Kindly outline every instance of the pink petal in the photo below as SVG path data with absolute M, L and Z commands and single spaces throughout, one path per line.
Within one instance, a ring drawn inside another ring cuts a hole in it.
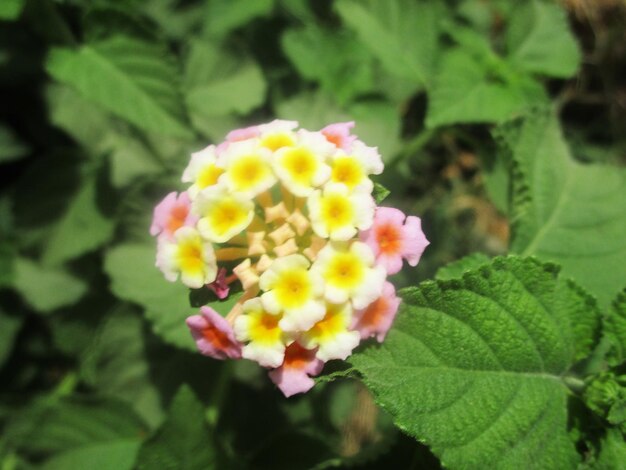
M 307 350 L 294 341 L 285 351 L 285 358 L 283 363 L 280 367 L 269 372 L 269 375 L 271 379 L 283 393 L 287 397 L 310 390 L 313 386 L 314 382 L 310 377 L 320 373 L 324 364 L 321 360 L 315 357 L 316 350 Z
M 398 273 L 402 269 L 403 263 L 401 254 L 390 254 L 380 253 L 376 259 L 376 264 L 384 267 L 388 275 L 392 275 Z
M 226 358 L 237 359 L 241 357 L 241 344 L 236 340 L 230 323 L 209 307 L 203 306 L 200 310 L 202 315 L 197 315 L 187 318 L 186 323 L 189 328 L 198 348 L 202 354 L 221 360 Z
M 406 216 L 403 212 L 396 208 L 388 207 L 378 207 L 376 211 L 374 221 L 374 225 L 381 224 L 391 224 L 400 227 L 404 223 Z
M 183 192 L 178 196 L 176 192 L 172 192 L 165 197 L 154 209 L 153 221 L 150 230 L 151 235 L 155 236 L 161 234 L 165 235 L 167 238 L 171 239 L 177 229 L 183 226 L 194 226 L 199 218 L 191 213 L 191 202 L 187 192 Z
M 356 140 L 355 136 L 350 135 L 350 130 L 354 127 L 355 123 L 352 121 L 350 122 L 334 123 L 325 127 L 320 131 L 326 138 L 330 142 L 347 152 L 350 151 L 352 143 Z
M 166 224 L 172 209 L 176 202 L 177 196 L 177 192 L 171 192 L 165 196 L 165 198 L 155 206 L 153 213 L 153 218 L 149 233 L 153 236 L 160 234 L 163 230 Z
M 401 300 L 396 294 L 394 286 L 388 282 L 384 283 L 382 295 L 365 309 L 355 312 L 355 317 L 352 328 L 360 333 L 362 340 L 376 335 L 378 343 L 383 341 L 394 320 L 398 310 Z
M 416 266 L 420 260 L 421 256 L 425 249 L 430 243 L 426 238 L 421 228 L 421 222 L 420 218 L 413 216 L 408 216 L 405 225 L 403 228 L 403 239 L 404 239 L 402 256 L 405 258 L 410 266 Z
M 259 136 L 260 133 L 259 126 L 252 126 L 248 127 L 234 130 L 228 133 L 226 137 L 226 141 L 231 142 L 235 142 L 245 140 Z

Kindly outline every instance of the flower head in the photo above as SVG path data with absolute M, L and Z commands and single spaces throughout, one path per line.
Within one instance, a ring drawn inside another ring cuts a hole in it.
M 171 282 L 179 279 L 190 288 L 209 288 L 221 299 L 240 295 L 224 317 L 206 305 L 186 322 L 201 353 L 216 358 L 243 358 L 255 361 L 269 370 L 270 378 L 286 396 L 307 391 L 315 384 L 311 378 L 320 373 L 325 361 L 346 359 L 362 339 L 374 336 L 381 342 L 391 326 L 400 302 L 392 285 L 386 281 L 387 275 L 400 269 L 403 257 L 414 266 L 428 242 L 423 236 L 418 217 L 407 217 L 395 209 L 375 207 L 371 176 L 382 173 L 383 165 L 378 149 L 366 145 L 351 134 L 352 122 L 330 124 L 317 133 L 299 128 L 297 122 L 278 120 L 229 132 L 224 143 L 193 153 L 181 180 L 189 184 L 185 192 L 168 194 L 155 208 L 151 233 L 158 238 L 157 265 Z

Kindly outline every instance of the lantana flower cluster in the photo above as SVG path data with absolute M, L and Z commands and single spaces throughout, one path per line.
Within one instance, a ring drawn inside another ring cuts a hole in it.
M 189 185 L 185 192 L 168 194 L 155 208 L 151 234 L 158 237 L 157 266 L 169 281 L 180 281 L 191 289 L 210 288 L 220 300 L 232 295 L 240 295 L 233 308 L 224 317 L 208 305 L 201 308 L 199 314 L 187 319 L 187 324 L 200 352 L 217 359 L 251 359 L 269 370 L 269 376 L 286 396 L 308 391 L 314 384 L 312 377 L 320 373 L 326 360 L 346 359 L 361 340 L 374 337 L 382 343 L 401 303 L 387 277 L 400 271 L 404 259 L 414 267 L 428 243 L 421 229 L 420 219 L 393 208 L 377 206 L 372 195 L 374 185 L 370 177 L 384 171 L 379 150 L 368 146 L 351 134 L 352 122 L 332 124 L 317 132 L 298 128 L 298 122 L 277 120 L 270 123 L 232 131 L 218 147 L 213 145 L 193 154 L 181 180 Z

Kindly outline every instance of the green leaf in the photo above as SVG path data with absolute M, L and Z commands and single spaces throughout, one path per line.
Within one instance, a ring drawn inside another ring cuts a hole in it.
M 10 162 L 22 158 L 28 154 L 29 150 L 28 146 L 20 141 L 12 130 L 0 124 L 0 164 Z
M 147 131 L 189 139 L 192 135 L 185 125 L 184 112 L 177 85 L 177 70 L 167 55 L 160 47 L 124 36 L 115 36 L 109 39 L 85 45 L 78 49 L 52 48 L 46 62 L 46 70 L 57 80 L 73 87 L 85 97 L 120 117 Z
M 431 128 L 447 124 L 477 122 L 499 122 L 509 118 L 534 104 L 545 101 L 545 93 L 541 85 L 530 78 L 522 75 L 511 75 L 507 72 L 505 76 L 495 74 L 488 63 L 473 56 L 461 48 L 453 48 L 444 54 L 430 94 L 426 124 Z
M 127 185 L 137 177 L 141 176 L 159 174 L 164 167 L 155 159 L 155 154 L 148 149 L 144 140 L 130 125 L 118 119 L 114 118 L 102 108 L 86 100 L 78 93 L 69 87 L 61 85 L 51 85 L 47 90 L 50 119 L 53 124 L 62 129 L 78 142 L 89 153 L 92 158 L 97 159 L 103 155 L 108 155 L 111 162 L 111 183 L 117 187 L 122 187 Z
M 556 117 L 546 109 L 529 115 L 524 119 L 502 127 L 497 131 L 504 147 L 511 152 L 517 168 L 513 181 L 513 236 L 511 251 L 526 255 L 533 255 L 562 264 L 564 275 L 572 277 L 606 305 L 623 285 L 626 274 L 626 209 L 623 196 L 626 189 L 626 169 L 601 165 L 583 165 L 572 159 Z
M 274 6 L 274 0 L 211 0 L 207 5 L 204 16 L 205 20 L 204 26 L 207 33 L 210 37 L 222 38 L 232 31 L 246 24 L 255 18 L 268 15 L 272 10 Z
M 105 260 L 105 271 L 111 279 L 111 289 L 117 297 L 139 304 L 145 309 L 146 316 L 152 324 L 155 332 L 168 343 L 192 351 L 196 352 L 196 348 L 185 322 L 187 317 L 196 314 L 198 310 L 190 308 L 188 300 L 188 289 L 180 282 L 171 283 L 167 281 L 155 266 L 156 252 L 156 241 L 154 245 L 136 244 L 130 244 L 120 245 L 108 251 Z M 214 302 L 209 305 L 219 312 L 226 312 L 230 310 L 240 295 L 236 294 L 223 301 Z
M 610 362 L 614 365 L 619 365 L 626 361 L 626 288 L 618 294 L 617 298 L 613 301 L 612 306 L 605 320 L 605 328 L 606 334 L 610 337 L 613 348 L 610 359 Z
M 123 439 L 117 441 L 93 444 L 82 447 L 61 453 L 45 461 L 40 468 L 44 470 L 62 470 L 84 468 L 98 468 L 98 470 L 132 470 L 134 467 L 135 460 L 140 447 L 140 441 L 136 439 Z
M 452 262 L 438 269 L 435 277 L 440 280 L 449 280 L 462 277 L 463 274 L 469 271 L 477 269 L 482 266 L 491 263 L 491 258 L 483 253 L 478 252 L 466 256 L 458 260 Z
M 16 20 L 20 15 L 23 9 L 25 4 L 25 0 L 3 0 L 0 4 L 0 20 Z
M 319 82 L 322 90 L 337 97 L 339 103 L 347 103 L 360 94 L 374 90 L 374 79 L 373 58 L 367 49 L 351 34 L 346 31 L 328 31 L 313 25 L 302 28 L 288 30 L 281 38 L 282 48 L 289 59 L 304 78 Z
M 141 470 L 159 470 L 170 469 L 193 470 L 204 470 L 210 468 L 215 468 L 215 455 L 211 443 L 212 437 L 205 423 L 203 406 L 189 387 L 183 386 L 174 398 L 167 420 L 155 435 L 142 446 L 137 461 L 137 468 Z
M 151 322 L 156 333 L 169 343 L 193 351 L 197 350 L 185 323 L 187 317 L 197 313 L 188 306 L 188 289 L 180 282 L 172 283 L 167 281 L 155 266 L 156 252 L 156 241 L 153 246 L 141 244 L 132 244 L 118 245 L 107 252 L 104 265 L 105 271 L 111 279 L 110 289 L 118 298 L 137 303 L 145 309 L 146 315 Z
M 114 309 L 98 332 L 83 356 L 81 374 L 86 382 L 103 394 L 128 402 L 151 428 L 161 423 L 163 413 L 159 391 L 150 381 L 150 373 L 142 320 L 127 304 Z
M 29 455 L 52 456 L 45 464 L 47 468 L 112 468 L 131 469 L 141 440 L 146 432 L 146 428 L 129 407 L 119 401 L 97 398 L 74 398 L 57 401 L 43 400 L 32 406 L 10 423 L 5 434 L 8 441 L 19 450 L 26 451 Z M 111 465 L 100 460 L 104 455 Z M 114 467 L 112 463 L 118 463 L 120 467 Z
M 450 469 L 521 468 L 561 469 L 575 467 L 579 458 L 566 429 L 568 389 L 564 382 L 573 363 L 589 353 L 600 314 L 592 299 L 570 283 L 558 280 L 558 267 L 531 259 L 510 257 L 495 259 L 492 264 L 464 274 L 462 279 L 429 282 L 401 291 L 403 303 L 395 325 L 382 345 L 368 348 L 352 356 L 350 361 L 363 375 L 365 382 L 401 429 L 430 446 L 445 467 Z
M 390 190 L 389 190 L 381 184 L 377 183 L 374 183 L 373 195 L 374 201 L 375 199 L 376 204 L 380 204 L 382 202 L 388 197 L 391 192 Z
M 555 77 L 566 78 L 571 76 L 577 71 L 581 57 L 577 42 L 568 25 L 566 13 L 561 6 L 554 3 L 537 0 L 518 3 L 511 14 L 506 38 L 509 57 L 511 63 L 526 71 Z
M 192 43 L 185 69 L 185 78 L 184 82 L 186 93 L 185 99 L 193 120 L 196 115 L 209 117 L 227 115 L 231 113 L 244 114 L 261 105 L 264 101 L 267 87 L 260 67 L 249 58 L 227 54 L 208 42 L 196 42 Z
M 45 267 L 25 258 L 18 258 L 15 263 L 15 272 L 14 287 L 20 293 L 24 300 L 36 310 L 43 313 L 48 313 L 56 309 L 76 303 L 87 291 L 88 286 L 86 282 L 70 274 L 61 268 Z
M 11 315 L 5 312 L 0 307 L 0 370 L 4 365 L 4 364 L 9 357 L 13 349 L 14 342 L 23 322 L 23 318 L 19 316 Z
M 89 176 L 71 202 L 66 212 L 56 225 L 45 247 L 43 258 L 45 264 L 58 264 L 77 257 L 85 253 L 92 251 L 112 238 L 114 227 L 113 220 L 104 215 L 98 207 L 96 181 L 94 176 Z
M 340 0 L 335 4 L 335 8 L 345 24 L 356 32 L 361 40 L 380 61 L 389 73 L 415 82 L 415 88 L 427 86 L 431 80 L 438 48 L 438 19 L 440 11 L 438 4 L 430 2 L 418 2 L 411 0 L 390 0 L 383 2 L 376 0 Z

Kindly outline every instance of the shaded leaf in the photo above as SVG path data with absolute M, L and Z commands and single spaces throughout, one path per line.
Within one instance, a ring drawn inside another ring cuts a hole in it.
M 263 103 L 266 89 L 264 77 L 258 65 L 250 59 L 232 56 L 226 53 L 210 43 L 195 41 L 191 45 L 185 68 L 185 76 L 186 102 L 191 112 L 205 116 L 217 116 L 232 113 L 244 114 Z
M 578 45 L 569 27 L 566 14 L 563 8 L 557 4 L 539 0 L 518 3 L 511 13 L 507 36 L 508 57 L 511 63 L 528 72 L 563 78 L 567 78 L 573 75 L 578 68 L 581 57 Z
M 17 19 L 20 15 L 23 9 L 25 4 L 25 0 L 3 0 L 0 4 L 0 20 L 13 20 Z
M 215 467 L 215 459 L 214 450 L 211 442 L 212 438 L 204 419 L 204 408 L 189 387 L 183 385 L 175 396 L 170 409 L 168 417 L 157 433 L 142 446 L 137 461 L 137 468 L 141 470 L 146 469 L 161 470 L 165 469 L 202 470 Z
M 109 240 L 113 236 L 114 224 L 113 220 L 104 215 L 98 207 L 97 202 L 96 183 L 95 176 L 91 176 L 86 179 L 79 191 L 71 202 L 66 212 L 56 225 L 45 247 L 43 258 L 44 263 L 58 264 L 94 250 Z
M 18 258 L 15 263 L 15 271 L 14 288 L 20 293 L 24 300 L 36 310 L 43 313 L 48 313 L 58 308 L 76 303 L 86 292 L 88 287 L 85 281 L 74 276 L 62 268 L 46 267 L 25 258 Z
M 405 289 L 400 293 L 404 301 L 396 323 L 383 344 L 353 355 L 349 361 L 364 375 L 364 380 L 401 429 L 430 446 L 445 467 L 452 469 L 523 468 L 561 469 L 576 467 L 579 457 L 567 432 L 566 387 L 563 377 L 576 360 L 589 354 L 600 314 L 591 299 L 569 283 L 558 280 L 556 266 L 539 264 L 536 260 L 511 257 L 495 259 L 491 265 L 466 273 L 462 279 L 422 283 L 419 287 Z
M 15 340 L 23 322 L 23 318 L 15 315 L 11 315 L 5 312 L 0 307 L 0 369 L 3 367 L 5 362 L 9 357 L 12 351 Z
M 109 39 L 85 45 L 78 49 L 58 48 L 52 49 L 46 63 L 46 70 L 57 80 L 67 84 L 78 90 L 83 96 L 142 129 L 188 139 L 192 135 L 184 123 L 184 113 L 176 82 L 177 72 L 175 67 L 162 49 L 157 46 L 124 36 L 114 36 Z
M 510 82 L 510 77 L 505 78 L 492 73 L 490 66 L 460 48 L 455 48 L 445 53 L 430 94 L 426 123 L 428 127 L 435 127 L 447 124 L 473 122 L 499 122 L 509 118 L 534 104 L 540 103 L 546 100 L 545 93 L 541 85 L 528 77 L 516 76 L 514 82 Z
M 373 58 L 367 49 L 350 34 L 345 31 L 328 31 L 312 25 L 303 28 L 288 30 L 281 38 L 282 47 L 289 59 L 304 78 L 319 81 L 322 90 L 337 97 L 339 103 L 346 103 L 360 94 L 374 90 L 374 81 Z
M 274 0 L 213 0 L 207 3 L 205 16 L 204 29 L 209 36 L 221 38 L 230 32 L 244 25 L 257 17 L 265 16 L 272 11 L 274 4 Z
M 0 164 L 13 161 L 22 158 L 28 154 L 29 150 L 28 146 L 19 140 L 15 134 L 7 127 L 0 125 Z
M 414 81 L 415 88 L 428 85 L 432 77 L 434 62 L 438 49 L 438 23 L 437 19 L 439 8 L 436 4 L 429 2 L 418 2 L 411 0 L 392 0 L 381 2 L 374 0 L 340 0 L 334 6 L 345 24 L 356 32 L 362 41 L 380 61 L 389 73 Z

